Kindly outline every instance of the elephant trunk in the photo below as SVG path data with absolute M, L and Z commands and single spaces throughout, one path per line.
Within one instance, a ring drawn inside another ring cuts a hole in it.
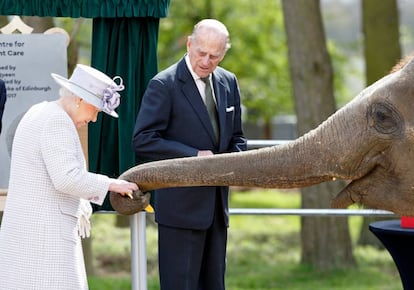
M 276 152 L 280 152 L 285 151 L 281 148 L 271 147 L 269 148 L 259 149 L 246 152 L 224 154 L 206 157 L 194 157 L 182 159 L 173 159 L 148 163 L 133 168 L 123 173 L 119 178 L 135 182 L 139 185 L 141 191 L 146 191 L 169 187 L 198 186 L 235 186 L 281 188 L 291 188 L 304 186 L 324 181 L 330 179 L 330 177 L 313 177 L 309 175 L 305 178 L 298 176 L 294 177 L 286 171 L 295 170 L 281 160 L 277 163 L 278 158 Z
M 346 156 L 346 148 L 339 148 L 344 144 L 337 144 L 334 139 L 335 135 L 331 129 L 335 127 L 330 118 L 319 127 L 298 139 L 287 144 L 252 150 L 244 152 L 220 154 L 214 156 L 182 158 L 151 162 L 134 167 L 123 173 L 120 178 L 137 183 L 143 192 L 155 189 L 170 187 L 197 186 L 235 186 L 281 188 L 295 188 L 307 186 L 338 178 L 343 179 L 352 178 L 346 165 L 340 163 L 349 161 L 350 156 Z M 340 118 L 336 117 L 335 122 Z

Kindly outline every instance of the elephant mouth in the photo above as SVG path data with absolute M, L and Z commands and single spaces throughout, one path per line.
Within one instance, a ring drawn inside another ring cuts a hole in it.
M 356 187 L 354 183 L 355 182 L 350 182 L 343 190 L 334 197 L 331 202 L 331 206 L 334 208 L 346 208 L 351 205 L 355 204 L 359 204 L 363 205 L 368 206 L 366 199 L 367 193 L 363 193 L 363 192 L 355 188 Z
M 384 168 L 378 166 L 366 175 L 358 179 L 351 181 L 338 195 L 331 200 L 331 208 L 346 208 L 354 204 L 358 204 L 371 209 L 379 209 L 394 212 L 395 214 L 402 215 L 414 216 L 414 188 L 409 189 L 409 193 L 403 187 L 404 183 L 398 175 L 392 175 L 384 170 Z M 408 201 L 407 196 L 411 197 Z

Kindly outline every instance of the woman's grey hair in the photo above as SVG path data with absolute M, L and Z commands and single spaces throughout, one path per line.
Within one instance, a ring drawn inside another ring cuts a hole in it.
M 69 90 L 64 87 L 61 87 L 59 90 L 59 95 L 60 97 L 71 98 L 75 97 L 76 95 L 74 94 Z

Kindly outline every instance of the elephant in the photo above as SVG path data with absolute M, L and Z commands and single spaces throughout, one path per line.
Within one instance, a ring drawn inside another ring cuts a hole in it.
M 314 129 L 294 140 L 285 144 L 235 153 L 227 153 L 204 157 L 189 157 L 150 162 L 133 167 L 121 174 L 120 178 L 137 183 L 142 193 L 155 189 L 170 187 L 195 186 L 237 186 L 271 188 L 299 188 L 337 179 L 346 180 L 346 185 L 331 201 L 332 208 L 345 208 L 355 203 L 371 208 L 392 211 L 397 215 L 414 216 L 414 60 L 411 58 L 398 66 L 395 70 L 361 91 L 358 95 Z M 131 214 L 143 209 L 142 203 L 148 203 L 148 194 L 136 194 L 135 201 L 110 192 L 110 201 L 115 210 L 121 214 Z

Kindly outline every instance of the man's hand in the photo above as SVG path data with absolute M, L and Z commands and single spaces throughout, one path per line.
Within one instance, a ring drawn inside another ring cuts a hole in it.
M 200 150 L 197 155 L 198 157 L 209 156 L 214 155 L 214 153 L 212 151 L 208 150 Z

